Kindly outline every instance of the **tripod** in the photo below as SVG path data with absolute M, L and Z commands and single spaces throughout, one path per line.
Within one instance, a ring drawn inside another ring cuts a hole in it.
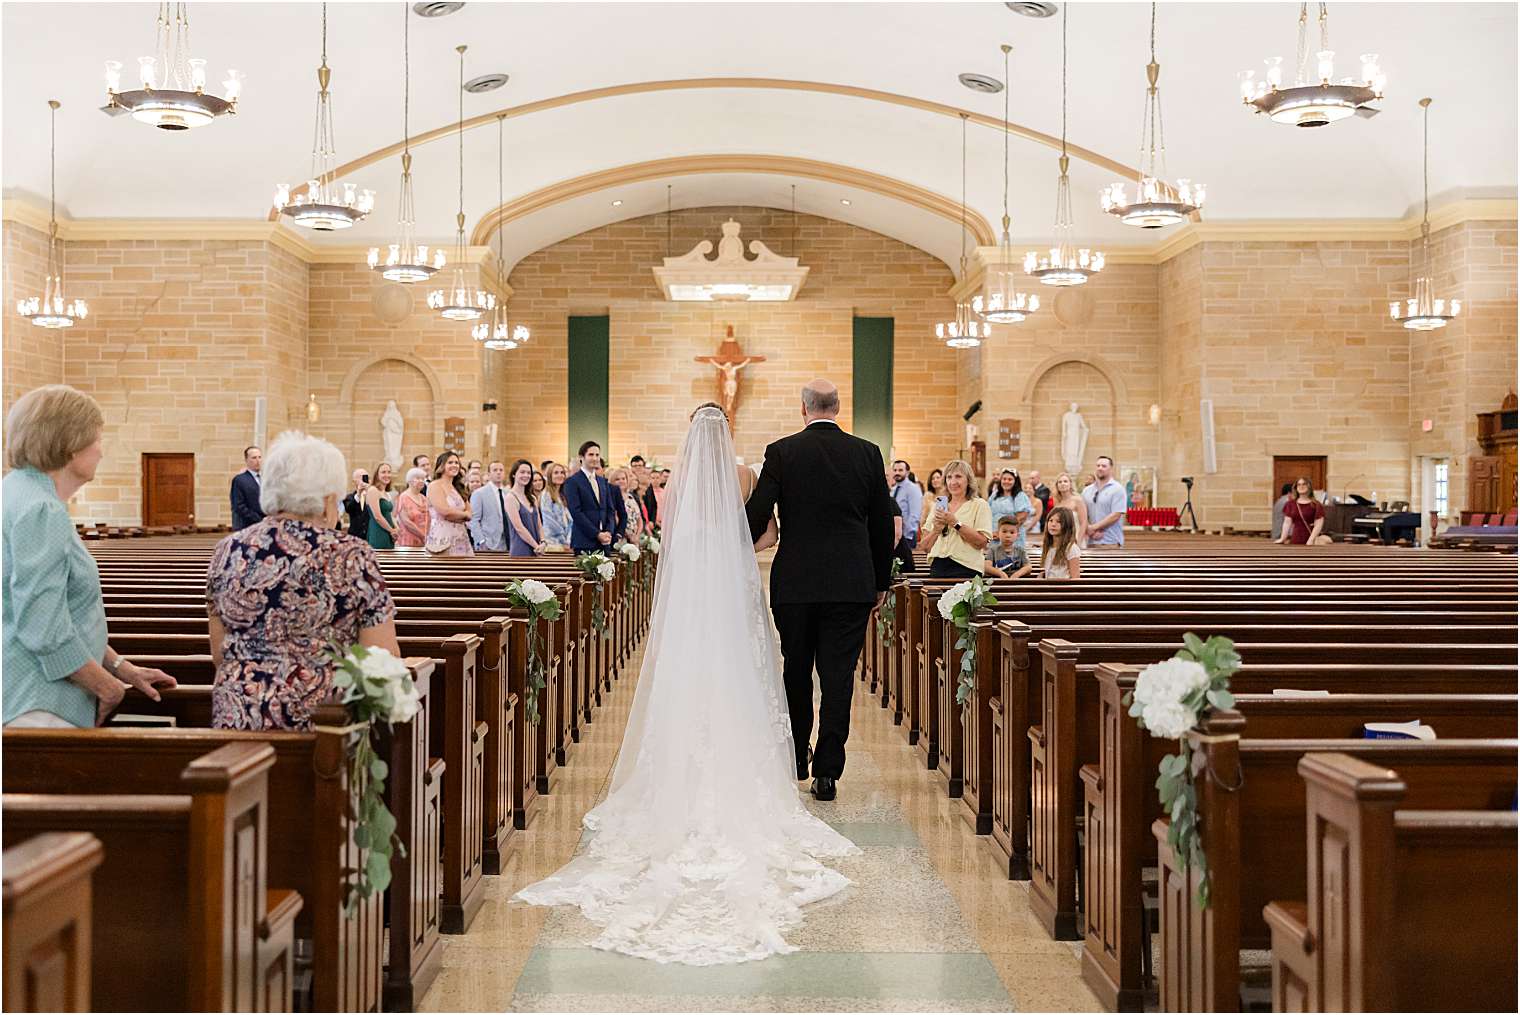
M 1185 503 L 1179 511 L 1178 528 L 1182 528 L 1182 521 L 1185 516 L 1191 521 L 1191 531 L 1198 532 L 1200 529 L 1191 498 L 1191 486 L 1188 486 Z

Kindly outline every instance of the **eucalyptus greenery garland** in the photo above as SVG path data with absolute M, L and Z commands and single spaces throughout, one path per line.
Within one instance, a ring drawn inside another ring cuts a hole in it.
M 1201 836 L 1197 806 L 1196 778 L 1205 768 L 1206 756 L 1193 753 L 1187 735 L 1212 711 L 1232 708 L 1235 700 L 1229 690 L 1230 677 L 1241 667 L 1241 659 L 1230 639 L 1216 635 L 1204 641 L 1191 632 L 1184 635 L 1184 647 L 1170 660 L 1146 668 L 1138 675 L 1134 689 L 1123 700 L 1141 727 L 1154 735 L 1179 741 L 1179 753 L 1162 758 L 1156 785 L 1163 810 L 1169 817 L 1168 842 L 1175 855 L 1198 875 L 1196 901 L 1201 909 L 1210 905 L 1210 876 Z
M 505 589 L 510 605 L 525 608 L 529 615 L 527 625 L 527 659 L 525 665 L 525 716 L 528 723 L 535 726 L 540 722 L 539 693 L 546 685 L 546 664 L 540 649 L 540 621 L 544 619 L 552 621 L 560 617 L 562 610 L 559 600 L 547 586 L 535 579 L 509 581 Z
M 882 646 L 890 647 L 896 620 L 896 599 L 894 591 L 890 587 L 878 612 L 877 633 Z M 893 557 L 890 566 L 890 582 L 895 582 L 902 572 L 901 558 Z
M 998 603 L 983 577 L 978 576 L 958 584 L 945 592 L 939 600 L 938 607 L 941 616 L 951 622 L 958 632 L 955 648 L 962 651 L 961 667 L 958 675 L 955 699 L 957 704 L 962 704 L 971 696 L 975 680 L 975 636 L 971 629 L 971 621 L 981 609 Z

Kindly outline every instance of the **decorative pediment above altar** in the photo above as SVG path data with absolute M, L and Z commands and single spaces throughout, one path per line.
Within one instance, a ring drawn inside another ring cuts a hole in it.
M 810 270 L 800 266 L 796 257 L 780 257 L 758 240 L 749 241 L 749 250 L 753 258 L 745 257 L 743 242 L 739 239 L 740 223 L 731 219 L 724 223 L 715 259 L 707 256 L 713 249 L 712 241 L 704 240 L 683 256 L 663 258 L 663 265 L 652 269 L 667 299 L 673 301 L 787 301 L 795 299 Z

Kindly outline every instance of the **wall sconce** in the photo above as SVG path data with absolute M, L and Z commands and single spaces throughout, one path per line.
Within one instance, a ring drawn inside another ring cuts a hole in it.
M 1162 417 L 1162 411 L 1159 404 L 1153 404 L 1149 407 L 1148 414 L 1148 420 L 1151 426 L 1159 425 Z
M 306 408 L 306 414 L 307 420 L 311 423 L 316 423 L 320 421 L 321 411 L 313 393 L 311 393 Z

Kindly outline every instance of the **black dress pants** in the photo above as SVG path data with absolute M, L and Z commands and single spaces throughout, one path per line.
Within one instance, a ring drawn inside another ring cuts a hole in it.
M 814 725 L 813 698 L 813 674 L 816 668 L 821 693 L 817 741 L 813 749 L 812 773 L 815 777 L 840 778 L 845 766 L 845 745 L 848 735 L 855 671 L 863 645 L 872 603 L 812 603 L 808 604 L 773 604 L 772 608 L 784 661 L 783 674 L 798 764 L 805 763 Z

